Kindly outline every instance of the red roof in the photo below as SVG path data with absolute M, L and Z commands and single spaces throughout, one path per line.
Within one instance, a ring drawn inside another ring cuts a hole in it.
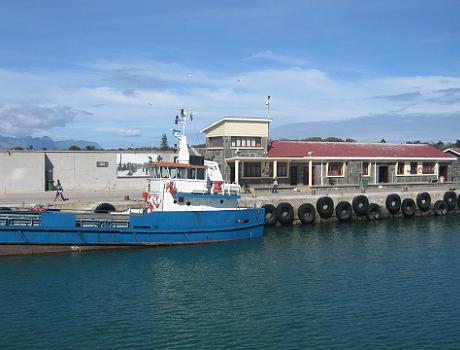
M 316 142 L 294 141 L 271 141 L 271 147 L 268 153 L 268 157 L 307 157 L 311 156 L 317 158 L 325 157 L 350 158 L 402 158 L 406 159 L 417 158 L 437 158 L 454 159 L 455 157 L 427 144 L 399 144 L 377 143 L 360 143 L 338 142 Z

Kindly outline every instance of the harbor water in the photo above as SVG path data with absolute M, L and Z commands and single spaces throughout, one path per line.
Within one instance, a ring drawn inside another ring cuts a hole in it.
M 456 349 L 460 343 L 460 215 L 436 218 L 428 217 L 379 221 L 267 228 L 264 238 L 223 244 L 91 252 L 72 254 L 2 257 L 0 261 L 0 349 L 314 349 Z

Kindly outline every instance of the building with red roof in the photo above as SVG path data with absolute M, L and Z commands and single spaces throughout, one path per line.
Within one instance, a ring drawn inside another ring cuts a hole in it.
M 364 183 L 375 185 L 402 183 L 419 183 L 435 181 L 452 181 L 456 172 L 453 165 L 457 159 L 454 155 L 427 144 L 404 144 L 341 142 L 316 142 L 281 140 L 269 140 L 269 126 L 270 120 L 261 118 L 233 118 L 223 118 L 202 130 L 206 135 L 207 145 L 206 156 L 219 162 L 226 181 L 257 186 L 270 185 L 276 177 L 280 185 L 300 187 L 305 186 L 311 187 L 318 186 L 359 185 Z

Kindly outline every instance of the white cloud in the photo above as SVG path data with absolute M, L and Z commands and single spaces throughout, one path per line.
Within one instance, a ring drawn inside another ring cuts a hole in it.
M 142 131 L 138 129 L 115 129 L 117 130 L 113 130 L 112 133 L 114 136 L 125 137 L 138 137 L 142 135 Z
M 300 67 L 312 64 L 307 60 L 287 55 L 285 55 L 273 52 L 270 50 L 264 50 L 266 51 L 261 51 L 254 54 L 244 59 L 245 60 L 266 60 L 275 62 L 283 64 L 290 66 L 296 66 Z
M 296 122 L 334 120 L 399 111 L 406 113 L 459 113 L 460 103 L 454 95 L 442 98 L 438 90 L 459 89 L 460 77 L 438 76 L 389 77 L 348 81 L 335 78 L 326 72 L 318 69 L 295 67 L 249 70 L 236 73 L 198 70 L 178 64 L 150 61 L 121 63 L 117 62 L 100 61 L 83 65 L 80 71 L 24 72 L 0 70 L 0 103 L 9 106 L 0 109 L 1 133 L 14 134 L 26 130 L 30 133 L 35 130 L 45 134 L 51 126 L 66 126 L 67 137 L 85 137 L 85 130 L 89 129 L 105 140 L 114 135 L 151 140 L 171 128 L 174 117 L 181 107 L 197 111 L 196 130 L 224 115 L 243 116 L 263 116 L 266 112 L 266 95 L 272 96 L 271 112 L 274 126 Z M 67 109 L 52 107 L 21 110 L 26 103 L 44 106 L 74 106 Z M 109 129 L 91 128 L 91 125 L 110 125 Z M 92 116 L 80 111 L 91 111 Z M 373 98 L 376 96 L 385 96 L 388 98 Z M 408 103 L 410 96 L 416 97 Z
M 5 106 L 0 105 L 0 133 L 10 135 L 18 136 L 32 134 L 38 130 L 47 130 L 58 127 L 63 127 L 73 122 L 76 116 L 81 115 L 88 115 L 91 113 L 66 106 L 27 106 L 10 108 Z

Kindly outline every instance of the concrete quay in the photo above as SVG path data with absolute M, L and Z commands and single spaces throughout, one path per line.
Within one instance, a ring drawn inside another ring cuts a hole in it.
M 322 197 L 330 197 L 334 203 L 334 212 L 329 219 L 322 219 L 316 210 L 316 216 L 315 223 L 323 223 L 333 221 L 338 221 L 335 211 L 335 208 L 339 202 L 345 201 L 352 204 L 353 198 L 359 195 L 364 195 L 368 198 L 369 202 L 378 204 L 381 208 L 381 218 L 404 216 L 400 210 L 397 214 L 391 214 L 386 208 L 386 199 L 391 194 L 398 194 L 402 201 L 407 198 L 411 198 L 416 202 L 417 194 L 424 192 L 430 193 L 431 199 L 431 206 L 430 210 L 423 212 L 417 208 L 415 212 L 415 216 L 427 216 L 434 215 L 433 206 L 436 201 L 444 199 L 444 194 L 449 191 L 454 191 L 459 197 L 460 191 L 452 184 L 425 184 L 418 186 L 398 186 L 372 187 L 365 191 L 357 191 L 356 188 L 312 189 L 300 191 L 282 190 L 277 193 L 271 193 L 269 190 L 256 192 L 255 198 L 252 194 L 244 194 L 239 202 L 240 206 L 245 207 L 262 207 L 267 204 L 277 207 L 281 203 L 288 203 L 292 205 L 294 213 L 294 217 L 293 224 L 300 223 L 297 211 L 300 206 L 305 203 L 311 203 L 316 208 L 317 201 Z M 352 220 L 367 220 L 366 216 L 358 216 L 353 211 Z M 457 206 L 456 209 L 449 211 L 449 214 L 460 212 Z

